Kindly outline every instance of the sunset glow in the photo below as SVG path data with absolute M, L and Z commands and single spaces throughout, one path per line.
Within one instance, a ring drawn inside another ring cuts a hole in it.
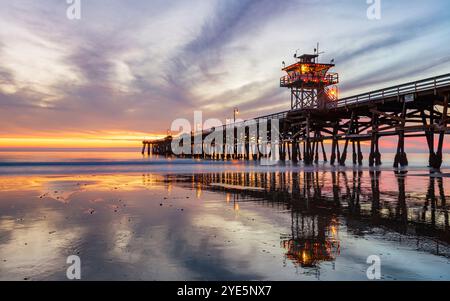
M 110 133 L 106 132 L 104 133 L 82 134 L 70 133 L 60 136 L 40 136 L 28 137 L 24 136 L 14 137 L 0 137 L 0 149 L 15 148 L 94 148 L 112 148 L 135 147 L 139 147 L 142 140 L 145 139 L 158 139 L 163 137 L 166 135 L 149 135 L 145 133 Z
M 173 1 L 168 10 L 165 2 L 139 1 L 131 4 L 121 1 L 83 3 L 82 20 L 74 21 L 66 18 L 66 1 L 4 1 L 0 14 L 0 148 L 56 147 L 138 147 L 143 139 L 163 136 L 176 118 L 192 119 L 194 110 L 201 110 L 206 118 L 232 119 L 235 106 L 239 108 L 240 118 L 247 119 L 289 109 L 289 92 L 278 87 L 283 58 L 288 65 L 293 62 L 293 52 L 311 52 L 318 41 L 326 52 L 320 56 L 325 63 L 335 59 L 336 71 L 340 73 L 339 96 L 343 97 L 395 84 L 448 72 L 450 65 L 447 49 L 450 35 L 447 1 L 436 1 L 434 6 L 423 2 L 410 5 L 408 1 L 394 1 L 383 13 L 383 22 L 367 21 L 365 2 L 355 6 L 354 1 L 321 3 L 317 1 L 285 1 L 280 5 L 274 1 Z M 408 15 L 403 14 L 405 7 L 410 7 Z M 330 14 L 323 18 L 324 7 Z M 298 12 L 304 12 L 303 17 L 298 19 Z M 298 24 L 293 26 L 291 20 L 297 20 Z M 422 59 L 425 52 L 430 59 Z M 194 10 L 195 14 L 185 13 Z

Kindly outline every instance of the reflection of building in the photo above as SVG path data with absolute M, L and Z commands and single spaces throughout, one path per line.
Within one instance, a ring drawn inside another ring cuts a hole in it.
M 338 224 L 336 220 L 315 216 L 317 217 L 308 217 L 296 215 L 295 222 L 293 218 L 293 232 L 291 236 L 281 237 L 281 245 L 286 251 L 286 257 L 296 264 L 302 267 L 314 267 L 321 262 L 334 261 L 340 253 L 340 242 L 338 238 Z

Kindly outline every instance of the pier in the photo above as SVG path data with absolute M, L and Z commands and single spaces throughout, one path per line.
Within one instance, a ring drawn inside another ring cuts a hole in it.
M 450 134 L 449 120 L 450 74 L 441 75 L 373 91 L 349 97 L 339 98 L 339 75 L 329 71 L 336 66 L 332 63 L 320 63 L 318 49 L 312 54 L 305 54 L 296 58 L 296 63 L 281 69 L 287 74 L 280 79 L 280 87 L 290 89 L 290 110 L 255 118 L 256 123 L 264 121 L 270 125 L 271 120 L 279 120 L 280 128 L 277 146 L 279 161 L 291 160 L 294 164 L 303 161 L 305 165 L 317 164 L 320 160 L 335 165 L 345 165 L 350 159 L 354 165 L 363 165 L 363 160 L 367 159 L 370 166 L 382 165 L 382 156 L 380 148 L 380 139 L 392 136 L 397 137 L 397 148 L 393 167 L 408 166 L 406 139 L 414 137 L 425 137 L 429 153 L 429 167 L 438 169 L 442 166 L 444 141 L 446 135 Z M 230 151 L 225 136 L 222 143 L 215 141 L 215 147 L 219 146 L 221 151 L 211 153 L 201 146 L 200 152 L 193 152 L 194 144 L 190 152 L 182 154 L 178 157 L 191 157 L 218 160 L 258 160 L 266 156 L 261 153 L 259 145 L 260 136 L 252 141 L 249 133 L 250 129 L 241 123 L 235 123 L 234 127 L 244 126 L 245 137 L 243 145 L 236 145 L 236 140 Z M 172 156 L 171 144 L 174 137 L 169 136 L 160 140 L 143 141 L 142 153 Z M 191 133 L 192 142 L 196 135 L 201 135 L 203 140 L 215 130 L 226 130 L 226 125 L 221 129 L 209 129 L 196 133 Z M 370 143 L 369 157 L 364 159 L 361 142 Z M 332 144 L 328 154 L 324 143 Z

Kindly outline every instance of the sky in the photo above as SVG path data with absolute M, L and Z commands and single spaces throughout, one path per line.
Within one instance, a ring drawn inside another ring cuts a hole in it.
M 0 148 L 15 147 L 122 147 L 138 145 L 142 139 L 164 136 L 175 118 L 193 119 L 194 110 L 202 110 L 204 118 L 233 118 L 233 107 L 238 107 L 242 119 L 290 109 L 289 91 L 279 87 L 282 61 L 293 62 L 293 53 L 311 53 L 319 41 L 325 63 L 335 58 L 335 71 L 340 73 L 340 94 L 345 96 L 427 77 L 450 73 L 450 2 L 446 0 L 381 0 L 381 20 L 368 20 L 366 0 L 188 0 L 81 0 L 81 20 L 69 20 L 66 13 L 69 6 L 65 0 L 0 0 Z

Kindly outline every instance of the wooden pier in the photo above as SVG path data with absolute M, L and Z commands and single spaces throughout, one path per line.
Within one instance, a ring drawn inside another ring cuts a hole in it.
M 335 65 L 318 63 L 318 53 L 311 55 L 306 54 L 297 58 L 298 62 L 282 69 L 288 74 L 280 79 L 280 86 L 291 90 L 291 110 L 260 117 L 254 119 L 258 124 L 265 120 L 270 126 L 271 120 L 279 119 L 280 127 L 278 148 L 280 161 L 290 160 L 294 163 L 301 161 L 308 165 L 318 163 L 320 159 L 331 164 L 345 165 L 349 157 L 354 165 L 362 165 L 363 161 L 362 142 L 370 143 L 370 150 L 368 160 L 370 166 L 382 165 L 382 155 L 380 149 L 380 139 L 390 136 L 397 136 L 397 149 L 393 167 L 408 166 L 407 150 L 405 146 L 406 139 L 414 137 L 425 137 L 429 153 L 429 166 L 438 169 L 442 166 L 445 135 L 450 134 L 449 120 L 450 74 L 438 76 L 344 98 L 339 98 L 337 87 L 339 80 L 338 74 L 328 72 Z M 259 148 L 252 143 L 248 128 L 245 128 L 245 137 L 243 145 L 231 147 L 234 151 L 227 150 L 225 138 L 220 145 L 221 151 L 217 153 L 206 152 L 183 154 L 178 156 L 223 160 L 231 159 L 248 160 L 258 160 L 264 157 Z M 151 153 L 167 156 L 173 155 L 171 149 L 172 137 L 168 136 L 162 140 L 144 141 L 142 154 Z M 199 134 L 191 133 L 193 142 L 196 135 L 202 135 L 202 140 L 215 130 L 226 130 L 226 125 L 221 129 L 208 129 Z M 331 152 L 327 154 L 324 142 L 331 144 Z M 244 123 L 236 123 L 236 129 Z M 270 135 L 266 138 L 270 141 Z

